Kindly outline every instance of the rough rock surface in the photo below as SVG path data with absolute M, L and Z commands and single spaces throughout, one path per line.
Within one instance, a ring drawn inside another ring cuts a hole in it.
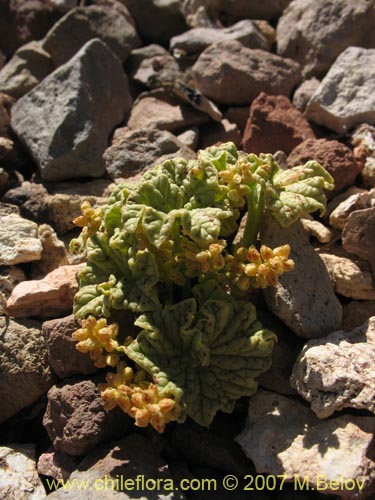
M 322 337 L 337 329 L 341 322 L 341 306 L 333 291 L 329 276 L 325 269 L 324 264 L 311 245 L 300 223 L 296 223 L 288 228 L 281 229 L 277 222 L 267 218 L 262 228 L 262 242 L 272 248 L 289 242 L 291 246 L 291 257 L 295 263 L 295 269 L 281 276 L 279 283 L 276 287 L 267 287 L 264 292 L 268 308 L 287 325 L 296 335 L 309 338 Z
M 347 408 L 366 409 L 374 413 L 375 407 L 375 374 L 373 368 L 373 361 L 375 354 L 375 315 L 363 325 L 350 332 L 339 331 L 332 333 L 323 339 L 309 341 L 302 350 L 296 362 L 291 380 L 292 385 L 296 388 L 300 395 L 311 404 L 311 408 L 319 418 L 327 418 L 335 412 Z
M 261 2 L 250 2 L 247 0 L 213 0 L 213 4 L 218 11 L 229 14 L 234 17 L 244 17 L 252 19 L 274 19 L 280 16 L 283 11 L 291 1 L 289 0 L 264 0 Z
M 53 380 L 50 367 L 47 358 L 47 349 L 38 322 L 29 320 L 17 321 L 0 316 L 0 329 L 1 333 L 0 344 L 0 392 L 1 396 L 0 415 L 0 423 L 4 422 L 22 409 L 37 401 L 53 385 Z
M 236 124 L 230 122 L 225 118 L 220 122 L 210 123 L 200 127 L 200 136 L 199 149 L 209 147 L 215 144 L 223 142 L 224 143 L 229 141 L 234 143 L 239 149 L 241 141 L 241 134 Z
M 2 229 L 0 232 L 0 265 L 11 265 L 38 260 L 41 258 L 42 250 L 42 244 L 38 236 L 38 227 L 36 223 L 23 218 L 16 214 L 4 214 L 0 211 Z
M 135 102 L 132 108 L 127 125 L 130 129 L 135 130 L 145 128 L 156 128 L 160 130 L 167 130 L 171 132 L 178 132 L 187 128 L 208 122 L 208 116 L 204 113 L 198 111 L 183 103 L 178 99 L 159 90 L 153 92 L 141 94 Z
M 198 90 L 207 97 L 220 104 L 243 106 L 249 104 L 262 91 L 268 94 L 276 95 L 280 94 L 289 96 L 292 90 L 301 79 L 300 66 L 292 60 L 282 58 L 274 54 L 258 49 L 250 49 L 245 47 L 237 41 L 221 42 L 208 47 L 200 56 L 192 69 Z
M 98 370 L 91 359 L 89 353 L 83 354 L 76 349 L 77 342 L 73 339 L 72 334 L 76 329 L 80 328 L 80 324 L 72 315 L 66 317 L 43 322 L 42 329 L 43 335 L 46 343 L 49 363 L 57 376 L 62 379 L 71 377 L 75 375 L 86 375 L 95 373 Z
M 86 44 L 70 61 L 56 70 L 26 95 L 18 100 L 12 111 L 12 127 L 20 139 L 26 146 L 41 170 L 42 177 L 46 180 L 60 180 L 75 177 L 100 177 L 104 172 L 104 163 L 102 156 L 106 146 L 109 133 L 115 125 L 121 121 L 131 105 L 131 99 L 128 89 L 128 83 L 118 59 L 106 45 L 97 38 Z M 110 73 L 111 79 L 106 78 Z
M 0 91 L 8 94 L 16 98 L 21 97 L 33 88 L 44 79 L 47 75 L 53 71 L 54 67 L 49 55 L 41 46 L 40 42 L 33 41 L 19 48 L 7 64 L 0 70 Z
M 343 229 L 342 238 L 342 244 L 345 250 L 369 262 L 373 271 L 375 280 L 375 207 L 371 208 L 355 211 L 350 214 Z
M 224 43 L 229 41 L 236 40 L 246 47 L 256 49 L 268 50 L 271 46 L 253 21 L 245 19 L 234 24 L 229 27 L 220 29 L 199 27 L 186 31 L 180 35 L 172 38 L 170 42 L 170 49 L 180 51 L 184 54 L 197 54 L 201 52 L 210 45 L 220 42 Z
M 360 170 L 351 150 L 346 146 L 338 141 L 323 139 L 308 139 L 295 147 L 289 156 L 287 162 L 288 168 L 298 165 L 304 164 L 308 160 L 314 159 L 320 163 L 333 177 L 335 184 L 334 190 L 326 193 L 328 199 L 331 199 L 348 186 L 352 185 Z
M 7 203 L 17 205 L 20 209 L 21 214 L 26 218 L 39 223 L 47 220 L 47 215 L 46 197 L 48 196 L 48 192 L 43 184 L 27 181 L 25 181 L 16 187 L 8 190 L 5 194 L 3 198 Z
M 129 428 L 131 419 L 119 409 L 107 413 L 104 409 L 103 402 L 96 384 L 104 381 L 101 377 L 90 380 L 69 379 L 54 386 L 48 391 L 48 402 L 46 412 L 44 416 L 43 423 L 56 450 L 75 456 L 82 455 L 93 449 L 102 442 L 117 438 L 124 434 Z
M 88 7 L 77 7 L 71 10 L 53 26 L 44 39 L 43 43 L 43 47 L 51 56 L 56 66 L 66 63 L 85 43 L 94 38 L 101 39 L 117 56 L 122 61 L 126 60 L 132 49 L 137 47 L 141 44 L 134 26 L 125 16 L 120 14 L 118 10 L 108 8 L 98 5 L 92 5 Z
M 67 252 L 64 243 L 60 240 L 58 238 L 53 228 L 47 224 L 42 224 L 38 226 L 38 235 L 42 244 L 42 250 L 41 259 L 35 262 L 29 276 L 35 279 L 43 278 L 47 274 L 60 267 L 68 264 Z
M 368 191 L 363 191 L 355 193 L 349 196 L 335 207 L 331 212 L 329 217 L 329 221 L 330 225 L 336 228 L 340 229 L 344 228 L 349 216 L 352 212 L 368 208 L 375 207 L 375 189 Z
M 309 124 L 300 111 L 295 108 L 287 97 L 282 95 L 274 96 L 268 95 L 263 92 L 251 104 L 249 116 L 242 140 L 242 146 L 245 152 L 260 154 L 261 153 L 274 153 L 279 150 L 281 150 L 288 154 L 299 144 L 304 141 L 310 139 L 315 139 L 315 135 Z
M 71 456 L 55 450 L 52 448 L 41 454 L 38 459 L 37 466 L 38 474 L 46 476 L 51 477 L 58 480 L 67 480 L 71 474 L 77 467 L 79 463 L 79 458 Z
M 71 312 L 73 298 L 78 288 L 76 277 L 77 272 L 83 268 L 83 263 L 78 265 L 62 266 L 53 271 L 40 280 L 35 280 L 25 281 L 17 285 L 13 290 L 11 295 L 7 301 L 6 306 L 7 313 L 14 317 L 18 317 L 39 316 L 44 318 L 49 317 L 57 317 Z
M 107 171 L 112 179 L 121 178 L 131 178 L 132 180 L 157 164 L 171 158 L 180 157 L 191 159 L 195 157 L 195 153 L 178 140 L 171 132 L 154 129 L 142 129 L 138 130 L 132 130 L 117 137 L 109 148 L 105 151 L 104 156 Z
M 10 121 L 11 109 L 15 101 L 12 97 L 6 94 L 0 92 L 0 136 L 8 136 Z
M 352 135 L 352 143 L 355 147 L 354 152 L 356 159 L 361 166 L 361 178 L 365 187 L 370 188 L 375 187 L 375 127 L 367 124 L 363 124 L 356 128 Z
M 26 279 L 25 273 L 19 267 L 13 266 L 8 266 L 0 268 L 0 315 L 4 314 L 4 310 L 7 299 L 16 285 Z
M 353 329 L 362 325 L 367 321 L 368 321 L 370 317 L 375 316 L 375 301 L 351 301 L 348 303 L 343 305 L 343 311 L 342 328 L 344 331 L 351 332 Z
M 319 80 L 314 77 L 303 81 L 299 87 L 296 90 L 293 95 L 293 102 L 294 106 L 302 112 L 304 112 L 309 101 L 316 91 L 320 84 Z
M 365 261 L 355 258 L 349 258 L 349 255 L 342 256 L 329 253 L 319 253 L 329 273 L 335 292 L 349 298 L 360 300 L 375 300 L 375 292 L 373 276 L 370 265 Z
M 357 47 L 348 47 L 336 60 L 321 83 L 309 102 L 305 112 L 307 119 L 319 125 L 323 125 L 339 134 L 344 134 L 355 126 L 365 122 L 371 125 L 375 124 L 375 84 L 372 69 L 375 64 L 375 49 L 365 49 Z
M 375 46 L 375 15 L 373 2 L 365 0 L 352 0 L 341 2 L 334 0 L 294 0 L 283 13 L 277 26 L 277 48 L 280 55 L 294 59 L 300 63 L 306 76 L 321 76 L 327 71 L 338 56 L 349 46 L 354 46 L 371 48 Z
M 0 447 L 0 495 L 3 500 L 44 500 L 46 497 L 45 490 L 37 472 L 35 458 L 36 453 L 34 444 L 13 444 Z
M 332 241 L 334 234 L 332 230 L 320 222 L 314 219 L 309 217 L 304 217 L 300 220 L 305 231 L 307 231 L 309 235 L 315 237 L 319 242 L 324 243 L 328 243 Z
M 286 476 L 287 481 L 306 480 L 315 490 L 321 481 L 322 493 L 336 495 L 345 500 L 371 499 L 375 491 L 375 464 L 372 444 L 375 419 L 371 416 L 344 415 L 333 419 L 320 421 L 309 408 L 299 402 L 271 392 L 259 391 L 256 395 L 250 398 L 249 411 L 246 427 L 236 439 L 247 456 L 254 462 L 257 472 L 276 475 L 281 474 Z

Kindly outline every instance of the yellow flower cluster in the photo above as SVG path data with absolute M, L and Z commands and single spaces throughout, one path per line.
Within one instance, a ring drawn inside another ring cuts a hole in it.
M 108 373 L 106 377 L 107 384 L 100 384 L 101 395 L 104 400 L 104 407 L 108 411 L 118 406 L 126 413 L 130 416 L 135 419 L 135 425 L 139 427 L 145 427 L 150 424 L 156 431 L 160 433 L 164 432 L 166 424 L 170 422 L 178 419 L 182 411 L 182 407 L 180 403 L 171 397 L 161 396 L 156 385 L 145 379 L 147 375 L 142 369 L 135 373 L 132 368 L 127 366 L 124 362 L 119 362 L 117 369 L 117 373 Z
M 90 315 L 87 319 L 82 320 L 81 324 L 82 328 L 76 330 L 72 335 L 75 340 L 78 340 L 76 347 L 80 352 L 85 353 L 90 352 L 90 356 L 96 367 L 101 368 L 107 366 L 116 366 L 119 360 L 119 355 L 117 351 L 119 347 L 119 343 L 115 340 L 118 335 L 118 328 L 117 324 L 107 325 L 107 320 L 104 318 L 97 319 Z
M 233 207 L 238 208 L 244 208 L 246 201 L 245 197 L 249 192 L 249 187 L 247 186 L 253 179 L 246 156 L 240 156 L 235 165 L 228 164 L 226 169 L 220 172 L 219 175 L 221 181 L 228 185 L 229 189 L 228 196 Z
M 294 261 L 289 258 L 290 250 L 290 246 L 287 244 L 273 249 L 263 244 L 258 252 L 255 246 L 250 246 L 249 248 L 241 247 L 236 250 L 235 257 L 229 254 L 226 258 L 226 270 L 228 270 L 239 289 L 243 291 L 247 291 L 251 288 L 265 288 L 270 285 L 276 286 L 280 275 L 294 269 Z
M 76 226 L 83 228 L 81 235 L 83 242 L 85 244 L 89 237 L 96 233 L 100 226 L 102 221 L 102 212 L 101 208 L 94 209 L 88 201 L 84 201 L 81 206 L 82 215 L 79 216 L 74 219 L 73 222 Z
M 185 273 L 187 277 L 192 278 L 199 276 L 201 274 L 205 274 L 222 270 L 225 265 L 225 259 L 222 253 L 227 243 L 223 240 L 219 240 L 215 243 L 210 244 L 207 249 L 200 249 L 194 242 L 186 240 L 182 245 L 182 251 L 176 258 L 177 263 L 183 263 L 186 268 Z

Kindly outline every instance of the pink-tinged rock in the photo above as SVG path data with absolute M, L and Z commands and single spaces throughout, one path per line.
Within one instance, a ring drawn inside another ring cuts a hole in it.
M 288 168 L 298 165 L 304 164 L 307 160 L 317 160 L 332 176 L 335 183 L 335 190 L 326 193 L 328 199 L 331 199 L 343 190 L 353 184 L 360 170 L 352 152 L 347 146 L 338 141 L 333 141 L 325 139 L 309 139 L 296 146 L 289 156 L 287 162 Z
M 345 500 L 356 500 L 373 499 L 375 491 L 375 467 L 373 443 L 374 416 L 344 415 L 327 420 L 320 421 L 312 411 L 298 400 L 285 397 L 273 392 L 259 391 L 249 400 L 249 411 L 246 427 L 236 439 L 249 459 L 254 462 L 258 474 L 282 475 L 295 488 L 302 484 L 306 484 L 301 488 L 320 489 L 320 493 L 334 495 Z M 300 498 L 299 492 L 296 498 Z
M 281 150 L 288 154 L 298 145 L 302 142 L 309 139 L 315 139 L 315 135 L 309 124 L 300 111 L 294 107 L 290 100 L 286 96 L 280 95 L 268 95 L 263 92 L 252 103 L 249 116 L 242 140 L 242 146 L 244 151 L 258 154 L 261 153 L 274 153 L 279 150 Z
M 369 262 L 373 271 L 374 276 L 375 278 L 375 207 L 355 211 L 350 214 L 346 222 L 342 235 L 342 243 L 345 250 Z
M 52 447 L 46 452 L 41 454 L 38 460 L 37 465 L 37 470 L 40 475 L 51 477 L 57 480 L 67 480 L 72 472 L 76 469 L 79 462 L 77 458 L 56 450 Z
M 13 291 L 7 302 L 6 307 L 7 314 L 14 317 L 27 317 L 31 316 L 52 317 L 58 317 L 72 311 L 73 298 L 78 288 L 76 277 L 77 272 L 83 268 L 85 264 L 77 264 L 79 265 L 63 266 L 53 271 L 40 280 L 25 281 L 16 286 Z

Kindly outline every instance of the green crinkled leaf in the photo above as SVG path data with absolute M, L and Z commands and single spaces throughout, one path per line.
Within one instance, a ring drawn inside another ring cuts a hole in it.
M 324 212 L 326 203 L 326 197 L 323 191 L 325 189 L 332 190 L 334 186 L 332 177 L 320 164 L 315 161 L 309 161 L 303 166 L 299 166 L 286 170 L 280 170 L 273 176 L 272 183 L 267 186 L 264 195 L 265 208 L 270 210 L 281 225 L 285 227 L 296 221 L 300 216 L 302 212 L 313 212 L 319 210 L 322 216 Z
M 229 219 L 232 215 L 232 211 L 225 211 L 218 208 L 208 208 L 204 209 L 194 209 L 189 211 L 185 211 L 182 218 L 182 227 L 183 233 L 203 247 L 206 247 L 210 244 L 218 240 L 221 230 L 221 220 Z
M 153 208 L 158 211 L 166 213 L 173 209 L 181 208 L 184 203 L 184 192 L 178 185 L 173 183 L 169 177 L 164 173 L 160 173 L 160 174 L 147 180 L 141 180 L 137 189 L 130 194 L 127 200 L 128 204 L 142 204 Z
M 219 171 L 225 170 L 227 168 L 227 164 L 235 164 L 238 158 L 237 148 L 233 142 L 229 142 L 216 146 L 209 147 L 203 150 L 198 150 L 198 158 L 204 165 L 211 164 Z
M 238 398 L 251 395 L 256 391 L 257 385 L 254 378 L 270 367 L 272 349 L 276 336 L 271 332 L 262 329 L 256 318 L 254 306 L 247 302 L 237 302 L 216 286 L 206 283 L 202 285 L 203 291 L 199 291 L 200 285 L 195 288 L 196 299 L 188 299 L 164 309 L 142 315 L 135 323 L 144 329 L 126 350 L 127 355 L 142 368 L 152 375 L 155 383 L 164 386 L 171 381 L 182 390 L 187 414 L 201 425 L 209 426 L 218 410 L 230 412 Z M 205 299 L 210 292 L 213 298 Z

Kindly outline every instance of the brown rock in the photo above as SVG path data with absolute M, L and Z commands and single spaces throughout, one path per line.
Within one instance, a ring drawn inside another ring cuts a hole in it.
M 71 377 L 75 375 L 87 375 L 92 374 L 98 371 L 90 357 L 89 353 L 83 354 L 76 349 L 77 342 L 73 339 L 72 334 L 76 329 L 80 328 L 80 324 L 73 315 L 67 317 L 46 321 L 42 324 L 42 331 L 46 343 L 48 354 L 48 360 L 55 373 L 62 379 Z
M 67 252 L 64 243 L 60 240 L 58 238 L 52 227 L 47 224 L 43 224 L 38 227 L 38 235 L 42 245 L 42 250 L 41 259 L 35 262 L 31 270 L 30 276 L 34 279 L 38 279 L 42 278 L 47 274 L 57 268 L 68 264 Z
M 310 139 L 303 142 L 294 149 L 289 156 L 287 162 L 288 168 L 298 165 L 303 164 L 307 161 L 312 159 L 318 161 L 332 176 L 335 182 L 335 188 L 333 191 L 326 193 L 327 197 L 331 199 L 344 189 L 350 186 L 354 181 L 359 172 L 359 168 L 354 158 L 352 151 L 345 145 L 337 141 L 332 141 L 325 139 Z
M 258 154 L 261 153 L 274 153 L 278 150 L 281 150 L 288 154 L 299 144 L 308 139 L 315 139 L 315 135 L 307 121 L 303 116 L 301 112 L 295 108 L 287 97 L 282 95 L 274 96 L 268 95 L 262 92 L 253 102 L 250 108 L 250 114 L 247 123 L 242 141 L 242 146 L 244 151 Z
M 4 310 L 7 298 L 9 297 L 14 287 L 19 283 L 26 279 L 25 273 L 19 267 L 13 266 L 5 266 L 0 268 L 0 315 L 4 314 Z
M 349 216 L 344 227 L 342 235 L 342 243 L 345 250 L 356 255 L 370 263 L 375 281 L 375 207 L 366 209 L 354 211 Z
M 327 207 L 327 211 L 330 212 L 329 221 L 330 225 L 339 229 L 343 229 L 351 213 L 355 211 L 373 207 L 375 207 L 375 189 L 368 191 L 364 190 L 360 190 L 357 188 L 355 193 L 353 189 L 349 190 L 332 200 L 331 204 Z
M 8 134 L 10 122 L 10 112 L 11 108 L 15 102 L 14 98 L 4 93 L 0 93 L 0 136 L 7 136 Z
M 280 94 L 289 96 L 293 88 L 301 79 L 300 66 L 290 59 L 286 59 L 262 50 L 245 48 L 240 42 L 232 41 L 231 42 L 219 43 L 209 46 L 200 56 L 192 69 L 198 90 L 207 97 L 220 104 L 236 106 L 243 106 L 249 104 L 263 91 L 269 94 L 276 95 Z
M 52 387 L 48 393 L 48 402 L 43 422 L 56 450 L 73 456 L 82 455 L 93 449 L 102 442 L 117 438 L 125 434 L 129 427 L 131 419 L 118 408 L 107 413 L 103 406 L 104 402 L 97 387 L 97 383 L 103 382 L 102 377 L 89 380 L 70 379 Z
M 4 197 L 4 201 L 19 206 L 21 209 L 21 214 L 34 221 L 39 223 L 47 221 L 48 213 L 46 201 L 48 194 L 47 190 L 43 184 L 28 181 L 24 181 L 21 185 L 7 191 Z
M 309 101 L 316 91 L 320 84 L 319 80 L 313 77 L 313 78 L 303 81 L 301 85 L 297 88 L 293 96 L 293 105 L 303 113 Z
M 79 459 L 77 458 L 55 450 L 52 446 L 48 451 L 40 455 L 37 464 L 37 470 L 40 475 L 51 477 L 57 480 L 67 480 L 71 474 L 77 467 L 79 463 Z
M 207 114 L 193 109 L 190 105 L 182 104 L 179 99 L 169 95 L 163 91 L 158 90 L 147 93 L 141 94 L 135 102 L 132 108 L 128 122 L 128 127 L 133 130 L 144 128 L 156 128 L 160 130 L 167 130 L 171 132 L 178 132 L 187 128 L 205 123 L 210 119 Z
M 224 116 L 228 121 L 237 125 L 242 135 L 244 132 L 249 115 L 249 106 L 237 106 L 235 107 L 230 107 L 225 111 Z
M 6 310 L 9 315 L 15 317 L 42 316 L 40 317 L 58 317 L 72 311 L 73 298 L 78 288 L 76 277 L 77 272 L 83 268 L 83 264 L 70 266 L 63 266 L 51 272 L 41 280 L 24 281 L 15 287 L 6 304 Z
M 342 326 L 343 330 L 349 332 L 353 330 L 353 329 L 362 325 L 369 320 L 370 317 L 375 316 L 375 301 L 352 301 L 343 305 L 343 313 Z
M 0 415 L 1 424 L 22 409 L 36 402 L 53 385 L 53 378 L 47 358 L 47 349 L 41 331 L 39 322 L 30 320 L 16 321 L 0 316 L 0 392 L 1 396 Z
M 232 142 L 238 146 L 240 145 L 241 139 L 241 135 L 238 129 L 236 124 L 230 122 L 226 119 L 224 119 L 220 122 L 216 122 L 205 125 L 200 128 L 200 142 L 199 147 L 203 149 L 211 146 L 217 143 Z

